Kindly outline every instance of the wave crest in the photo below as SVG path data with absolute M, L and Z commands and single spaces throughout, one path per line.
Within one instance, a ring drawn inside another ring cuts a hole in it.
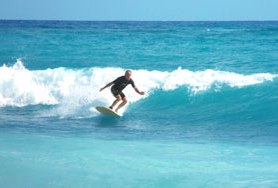
M 58 105 L 63 106 L 63 109 L 81 109 L 85 106 L 108 105 L 114 100 L 108 88 L 100 94 L 99 88 L 118 77 L 124 74 L 124 69 L 111 67 L 103 68 L 95 67 L 83 69 L 73 69 L 61 68 L 41 70 L 29 70 L 25 68 L 22 61 L 19 58 L 16 63 L 10 67 L 3 65 L 0 69 L 0 106 L 22 106 L 42 104 L 49 105 Z M 220 91 L 223 86 L 235 87 L 239 88 L 262 83 L 266 81 L 271 81 L 278 76 L 268 73 L 262 73 L 246 75 L 235 73 L 208 69 L 208 70 L 194 72 L 186 69 L 179 68 L 173 71 L 163 71 L 133 70 L 133 78 L 138 89 L 148 92 L 145 96 L 137 95 L 130 86 L 125 89 L 125 93 L 131 103 L 146 97 L 155 90 L 160 89 L 167 91 L 183 87 L 187 88 L 192 95 L 209 90 L 213 88 Z

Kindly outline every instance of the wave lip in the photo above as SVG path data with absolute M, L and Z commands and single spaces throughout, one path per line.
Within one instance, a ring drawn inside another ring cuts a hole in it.
M 184 69 L 179 68 L 171 72 L 160 72 L 154 71 L 148 72 L 144 71 L 140 74 L 145 74 L 145 80 L 142 84 L 146 82 L 154 86 L 152 87 L 160 88 L 164 90 L 174 90 L 178 88 L 183 86 L 188 87 L 192 94 L 197 94 L 197 93 L 209 90 L 212 86 L 216 86 L 216 88 L 220 88 L 225 85 L 231 87 L 236 87 L 240 88 L 246 86 L 262 83 L 266 81 L 272 81 L 276 76 L 269 73 L 261 73 L 249 75 L 244 75 L 236 73 L 231 72 L 219 71 L 209 69 L 202 71 L 197 71 L 195 72 Z

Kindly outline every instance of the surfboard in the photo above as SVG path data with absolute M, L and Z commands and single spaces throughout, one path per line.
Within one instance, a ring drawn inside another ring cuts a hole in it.
M 119 117 L 123 116 L 118 113 L 114 111 L 109 108 L 102 106 L 98 106 L 97 105 L 96 110 L 105 115 L 114 116 Z

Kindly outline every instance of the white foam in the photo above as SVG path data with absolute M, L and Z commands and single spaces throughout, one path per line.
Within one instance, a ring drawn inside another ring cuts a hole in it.
M 83 69 L 71 69 L 61 68 L 42 70 L 29 70 L 25 68 L 21 60 L 19 58 L 15 64 L 10 67 L 3 65 L 0 69 L 0 106 L 22 106 L 42 104 L 58 106 L 53 114 L 59 113 L 66 115 L 79 112 L 84 110 L 84 108 L 94 110 L 91 106 L 102 105 L 108 105 L 112 103 L 114 99 L 111 94 L 109 88 L 99 93 L 99 89 L 106 84 L 112 81 L 119 76 L 123 75 L 125 70 L 120 68 L 98 68 L 98 67 Z M 166 91 L 170 90 L 174 90 L 181 87 L 188 88 L 194 94 L 208 90 L 213 86 L 220 88 L 223 86 L 236 87 L 242 87 L 273 80 L 276 76 L 269 73 L 263 73 L 246 75 L 230 72 L 211 70 L 198 71 L 194 72 L 186 69 L 179 68 L 172 71 L 163 71 L 133 70 L 133 78 L 137 87 L 141 90 L 146 91 L 146 95 L 143 96 L 136 94 L 130 85 L 124 91 L 131 103 L 146 97 L 157 89 L 162 89 Z
M 262 83 L 266 81 L 272 81 L 276 76 L 269 73 L 263 73 L 248 75 L 244 75 L 236 73 L 230 72 L 221 71 L 217 71 L 209 69 L 202 71 L 197 71 L 195 72 L 180 68 L 179 68 L 171 72 L 147 71 L 135 71 L 138 75 L 138 80 L 142 82 L 139 84 L 148 90 L 151 90 L 155 88 L 160 88 L 164 90 L 174 90 L 180 87 L 186 87 L 194 94 L 205 91 L 211 89 L 212 86 L 216 86 L 220 87 L 225 85 L 231 87 L 238 87 L 238 88 L 251 85 Z M 143 77 L 143 80 L 139 77 Z

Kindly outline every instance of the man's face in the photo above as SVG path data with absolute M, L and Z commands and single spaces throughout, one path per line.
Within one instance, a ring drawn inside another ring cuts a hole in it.
M 128 71 L 128 72 L 125 73 L 125 78 L 126 80 L 130 80 L 131 78 L 132 73 Z

